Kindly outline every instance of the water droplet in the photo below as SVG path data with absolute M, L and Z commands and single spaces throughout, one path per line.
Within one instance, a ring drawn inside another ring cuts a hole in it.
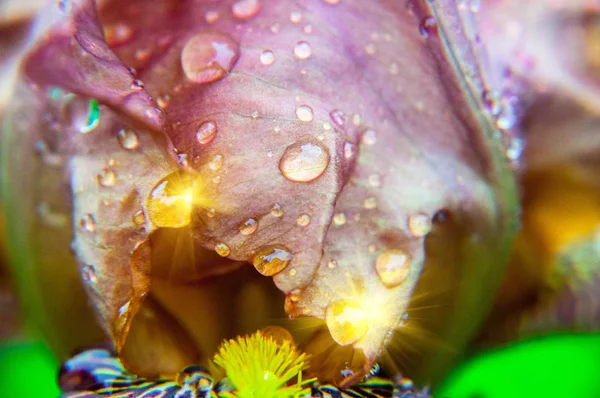
M 291 276 L 295 276 L 297 274 L 297 270 L 295 268 L 291 268 L 293 269 L 290 269 L 289 274 Z
M 280 29 L 280 25 L 277 23 L 273 24 L 270 28 L 271 32 L 274 33 L 278 33 Z
M 230 255 L 230 249 L 228 245 L 224 243 L 220 242 L 215 245 L 215 248 L 214 248 L 218 255 L 223 256 L 221 257 L 226 257 Z
M 419 26 L 419 31 L 422 37 L 427 38 L 431 35 L 436 28 L 437 24 L 437 23 L 434 17 L 430 16 L 426 16 L 428 17 L 423 18 L 420 23 Z
M 314 180 L 321 176 L 329 165 L 330 157 L 328 150 L 316 139 L 311 137 L 300 140 L 293 144 L 287 147 L 279 163 L 279 168 L 283 176 L 290 181 L 299 182 L 309 182 Z
M 88 283 L 93 284 L 97 283 L 97 277 L 94 266 L 87 264 L 89 265 L 84 265 L 81 270 L 81 275 L 83 280 Z
M 331 258 L 328 262 L 328 268 L 333 269 L 337 268 L 338 264 L 336 260 L 332 259 Z
M 96 223 L 94 218 L 92 214 L 88 213 L 81 217 L 79 224 L 85 230 L 89 232 L 95 232 L 96 228 Z
M 311 34 L 313 30 L 313 29 L 312 25 L 307 25 L 303 28 L 303 32 L 306 34 Z
M 312 53 L 312 48 L 310 44 L 306 41 L 300 41 L 295 45 L 294 49 L 294 53 L 297 59 L 304 60 L 305 60 L 311 57 Z
M 235 18 L 242 20 L 246 20 L 256 15 L 259 11 L 261 7 L 261 4 L 259 0 L 240 0 L 233 4 L 232 8 L 232 12 Z
M 215 22 L 219 19 L 220 16 L 218 11 L 212 10 L 210 10 L 205 13 L 205 21 L 209 24 L 211 24 Z
M 164 110 L 165 109 L 167 108 L 170 102 L 171 98 L 169 94 L 165 94 L 158 96 L 156 101 L 159 108 Z
M 104 33 L 105 39 L 109 47 L 113 47 L 125 44 L 132 39 L 134 33 L 134 29 L 128 25 L 119 21 L 118 23 L 106 25 L 104 27 Z
M 111 170 L 107 168 L 106 168 L 102 170 L 97 174 L 97 180 L 99 184 L 105 187 L 110 187 L 115 185 L 116 181 L 116 174 Z
M 426 235 L 431 231 L 432 225 L 432 221 L 430 217 L 426 214 L 422 213 L 416 213 L 418 214 L 411 215 L 408 220 L 408 224 L 409 230 L 413 236 L 418 237 L 422 237 Z
M 146 213 L 152 223 L 157 227 L 179 228 L 189 224 L 191 217 L 194 187 L 194 181 L 190 175 L 181 171 L 176 171 L 159 180 L 152 190 L 147 200 L 146 207 Z
M 65 121 L 75 128 L 75 130 L 82 134 L 86 134 L 94 130 L 99 125 L 100 117 L 100 110 L 98 102 L 94 100 L 85 101 L 71 94 L 67 95 L 61 109 L 61 112 Z
M 218 175 L 216 176 L 212 179 L 213 183 L 218 184 L 220 184 L 222 179 L 222 177 Z
M 508 159 L 514 161 L 518 160 L 521 156 L 525 148 L 525 140 L 524 140 L 520 138 L 513 138 L 510 145 L 507 149 L 506 151 L 506 155 Z
M 476 13 L 479 11 L 480 7 L 480 0 L 469 0 L 469 8 L 471 12 Z
M 186 42 L 181 54 L 181 64 L 185 74 L 188 79 L 197 83 L 208 83 L 221 79 L 231 71 L 239 56 L 239 44 L 225 34 L 216 32 L 204 32 L 195 35 Z
M 266 50 L 261 53 L 260 57 L 260 61 L 263 65 L 267 66 L 272 64 L 275 60 L 274 53 L 270 50 Z
M 496 123 L 497 127 L 501 129 L 506 130 L 511 128 L 516 124 L 517 118 L 513 107 L 509 105 L 505 105 L 502 109 L 497 118 Z
M 349 159 L 353 157 L 354 155 L 354 144 L 348 141 L 347 140 L 344 144 L 344 157 L 345 159 Z
M 257 119 L 259 117 L 259 113 L 258 111 L 254 111 L 251 114 L 251 116 L 253 119 Z
M 363 132 L 362 137 L 362 143 L 370 146 L 375 144 L 376 142 L 376 132 L 372 129 L 368 129 Z
M 333 218 L 333 221 L 335 225 L 339 226 L 343 225 L 347 222 L 347 218 L 345 214 L 343 213 L 336 213 Z
M 217 127 L 214 121 L 206 121 L 201 123 L 196 133 L 196 138 L 199 143 L 203 145 L 206 145 L 212 142 L 216 136 L 217 132 Z
M 222 167 L 224 160 L 223 156 L 220 154 L 216 154 L 208 164 L 209 168 L 214 171 L 217 171 Z
M 206 215 L 210 218 L 214 218 L 216 215 L 216 210 L 214 208 L 210 208 L 212 209 L 207 210 Z
M 375 197 L 369 197 L 365 199 L 363 203 L 363 207 L 366 209 L 373 209 L 377 207 L 377 202 Z
M 290 13 L 290 21 L 295 24 L 298 24 L 302 19 L 302 13 L 299 11 L 294 11 Z
M 255 253 L 252 259 L 252 263 L 258 272 L 266 276 L 272 276 L 280 272 L 288 266 L 293 256 L 288 248 L 282 245 L 275 244 L 262 247 Z
M 137 133 L 131 129 L 120 129 L 117 135 L 117 139 L 120 145 L 125 149 L 132 150 L 137 149 L 139 145 L 139 141 Z
M 353 114 L 352 117 L 352 124 L 356 126 L 359 126 L 361 123 L 362 119 L 360 115 L 361 114 Z
M 391 287 L 397 286 L 405 280 L 410 270 L 411 261 L 410 256 L 401 250 L 386 250 L 377 257 L 376 261 L 375 268 L 381 280 L 386 286 Z
M 332 126 L 330 122 L 326 121 L 327 122 L 323 122 L 322 126 L 324 130 L 329 131 L 332 129 Z
M 241 234 L 247 236 L 253 234 L 258 228 L 258 222 L 255 218 L 250 218 L 245 221 L 239 226 L 239 230 Z
M 281 127 L 279 125 L 275 125 L 277 126 L 274 126 L 273 130 L 275 133 L 279 133 L 281 131 Z
M 130 87 L 132 89 L 130 90 L 138 91 L 142 90 L 144 86 L 144 85 L 143 81 L 139 79 L 134 79 Z
M 373 174 L 368 176 L 368 184 L 372 187 L 380 187 L 381 185 L 381 179 L 379 174 Z
M 334 109 L 329 114 L 332 120 L 337 126 L 342 127 L 345 125 L 346 121 L 346 117 L 343 111 L 339 109 Z
M 298 216 L 296 220 L 298 225 L 303 226 L 307 226 L 310 224 L 311 220 L 310 216 L 306 214 L 302 214 Z
M 144 212 L 141 209 L 133 214 L 132 219 L 133 224 L 137 226 L 138 227 L 143 227 L 145 224 L 146 220 Z
M 483 95 L 483 101 L 487 111 L 493 116 L 499 115 L 502 110 L 502 104 L 501 95 L 499 91 L 495 90 L 486 90 Z
M 370 43 L 366 45 L 364 49 L 365 49 L 365 52 L 369 55 L 374 55 L 376 51 L 376 46 L 372 43 Z
M 296 108 L 296 115 L 300 121 L 307 122 L 312 122 L 314 117 L 313 109 L 310 106 L 306 105 L 302 105 Z
M 300 289 L 295 289 L 291 291 L 290 291 L 288 295 L 291 301 L 296 302 L 298 301 L 302 292 Z
M 284 211 L 282 206 L 280 204 L 276 203 L 272 206 L 271 211 L 271 215 L 273 215 L 275 217 L 281 217 L 284 215 Z
M 334 302 L 329 305 L 326 310 L 326 324 L 333 339 L 339 344 L 344 346 L 349 345 L 357 341 L 368 333 L 369 326 L 369 320 L 364 310 L 357 301 L 348 299 L 342 299 Z

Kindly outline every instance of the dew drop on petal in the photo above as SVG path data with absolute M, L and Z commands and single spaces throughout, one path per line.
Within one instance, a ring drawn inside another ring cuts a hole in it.
M 106 25 L 104 28 L 104 34 L 106 42 L 109 47 L 113 47 L 125 44 L 132 39 L 134 33 L 134 29 L 130 26 L 122 22 L 118 22 L 118 23 Z
M 293 144 L 287 147 L 279 163 L 279 168 L 283 176 L 290 181 L 301 182 L 309 182 L 314 180 L 321 176 L 329 165 L 330 157 L 328 150 L 316 139 L 311 137 L 300 140 Z
M 307 214 L 302 214 L 298 216 L 296 220 L 298 225 L 301 226 L 307 226 L 310 224 L 311 220 L 310 216 Z
M 340 226 L 346 224 L 347 220 L 347 218 L 345 214 L 343 213 L 336 213 L 333 217 L 333 221 L 335 225 Z
M 354 155 L 354 144 L 348 141 L 347 140 L 344 144 L 344 157 L 345 159 L 349 159 L 353 157 Z
M 219 154 L 216 154 L 210 161 L 208 164 L 209 168 L 214 171 L 218 171 L 222 166 L 224 161 L 223 155 Z
M 362 143 L 370 146 L 375 144 L 376 142 L 376 132 L 372 129 L 368 129 L 363 132 L 362 137 Z
M 132 215 L 132 221 L 134 225 L 138 227 L 142 227 L 145 225 L 146 219 L 144 212 L 141 210 L 139 210 Z
M 277 274 L 287 267 L 293 256 L 290 250 L 285 246 L 277 244 L 271 245 L 260 247 L 252 258 L 252 263 L 258 272 L 266 276 L 271 276 Z
M 266 66 L 273 64 L 275 60 L 274 53 L 270 50 L 266 50 L 262 52 L 260 56 L 260 63 Z
M 302 105 L 296 108 L 296 115 L 300 121 L 305 122 L 312 122 L 314 117 L 313 109 L 310 106 L 306 105 Z
M 146 210 L 149 220 L 157 227 L 177 228 L 185 226 L 190 223 L 191 217 L 194 189 L 194 181 L 190 175 L 180 171 L 176 171 L 159 180 L 150 193 L 146 203 Z
M 186 77 L 190 80 L 197 83 L 208 83 L 221 79 L 231 71 L 239 56 L 239 47 L 238 43 L 228 36 L 222 33 L 216 32 L 204 32 L 192 36 L 186 43 L 181 54 L 181 64 Z
M 296 302 L 298 301 L 302 292 L 300 289 L 294 289 L 288 293 L 288 297 L 289 297 L 291 301 Z
M 388 287 L 393 287 L 398 285 L 406 279 L 410 270 L 411 262 L 410 256 L 402 250 L 386 250 L 377 257 L 375 267 L 377 273 L 382 282 Z
M 94 218 L 92 214 L 88 213 L 81 217 L 79 224 L 85 230 L 89 232 L 95 232 L 96 228 L 96 223 Z
M 334 259 L 330 259 L 327 264 L 328 268 L 333 269 L 337 268 L 338 264 L 336 260 Z
M 220 242 L 215 245 L 215 248 L 214 248 L 218 255 L 222 256 L 220 257 L 225 257 L 229 256 L 230 252 L 230 249 L 228 245 L 222 242 Z
M 210 208 L 206 213 L 207 217 L 212 218 L 214 218 L 216 215 L 216 210 L 214 208 Z
M 368 333 L 369 326 L 369 321 L 367 315 L 361 305 L 357 301 L 348 299 L 341 299 L 332 303 L 327 307 L 325 316 L 326 324 L 333 339 L 342 346 L 349 345 L 357 341 Z
M 137 149 L 139 146 L 139 139 L 137 133 L 131 129 L 126 128 L 124 129 L 120 129 L 117 135 L 117 139 L 119 143 L 124 149 L 131 150 Z
M 94 266 L 89 264 L 82 267 L 81 272 L 82 279 L 88 283 L 93 284 L 97 283 L 97 279 L 98 280 Z
M 416 214 L 412 215 L 408 218 L 408 227 L 411 234 L 415 237 L 422 237 L 426 235 L 431 231 L 432 225 L 432 219 L 427 214 L 421 213 Z
M 205 13 L 205 21 L 209 24 L 211 24 L 215 22 L 219 19 L 219 12 L 214 10 L 210 10 Z
M 115 185 L 116 181 L 116 174 L 111 170 L 107 168 L 106 168 L 102 170 L 97 174 L 97 180 L 100 185 L 106 187 L 110 187 Z
M 297 274 L 297 270 L 295 268 L 291 268 L 293 269 L 290 269 L 289 274 L 291 276 L 295 276 Z
M 311 57 L 312 53 L 312 48 L 310 44 L 306 41 L 300 41 L 295 45 L 294 49 L 294 53 L 297 59 L 304 60 L 305 60 Z
M 220 184 L 222 179 L 222 177 L 218 175 L 216 176 L 212 179 L 213 183 L 218 184 Z
M 62 106 L 61 111 L 64 119 L 68 123 L 77 131 L 82 134 L 86 134 L 94 130 L 99 125 L 100 117 L 100 110 L 98 102 L 94 99 L 86 101 L 71 94 L 66 96 L 66 98 Z
M 279 218 L 283 216 L 284 215 L 284 211 L 282 206 L 280 204 L 276 203 L 272 206 L 271 211 L 271 215 L 272 215 Z
M 326 121 L 324 122 L 323 122 L 322 126 L 324 130 L 329 131 L 332 129 L 332 126 L 330 122 Z
M 253 234 L 258 228 L 258 222 L 255 218 L 250 218 L 246 220 L 239 226 L 239 230 L 241 234 L 247 236 Z
M 330 112 L 330 116 L 332 120 L 338 127 L 342 127 L 345 125 L 346 121 L 346 117 L 343 111 L 339 109 L 335 109 Z
M 434 17 L 430 16 L 426 16 L 428 17 L 423 18 L 420 23 L 419 26 L 419 32 L 423 38 L 428 38 L 433 32 L 435 28 L 436 30 L 437 23 Z
M 232 6 L 232 12 L 235 18 L 242 20 L 246 20 L 251 18 L 255 16 L 260 10 L 261 6 L 260 0 L 237 0 Z
M 377 207 L 377 202 L 375 197 L 369 197 L 365 199 L 363 203 L 363 207 L 366 209 L 373 209 Z
M 302 13 L 299 11 L 294 11 L 290 13 L 290 21 L 295 24 L 298 24 L 302 19 Z
M 381 185 L 381 178 L 379 174 L 372 174 L 368 176 L 368 184 L 372 187 L 380 187 Z
M 215 122 L 211 121 L 206 121 L 201 123 L 196 133 L 196 138 L 199 143 L 203 145 L 206 145 L 212 142 L 216 136 L 217 132 L 217 127 Z

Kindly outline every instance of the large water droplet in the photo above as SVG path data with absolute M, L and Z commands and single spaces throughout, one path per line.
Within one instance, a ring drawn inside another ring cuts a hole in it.
M 305 60 L 311 57 L 312 53 L 312 48 L 310 44 L 306 41 L 300 41 L 295 45 L 294 49 L 294 53 L 297 59 L 304 60 Z
M 310 216 L 307 214 L 302 214 L 297 217 L 297 224 L 301 226 L 307 226 L 310 224 L 311 220 Z
M 272 206 L 271 211 L 271 215 L 273 215 L 275 217 L 281 217 L 284 215 L 284 211 L 282 206 L 280 204 L 276 203 Z
M 266 276 L 271 276 L 277 274 L 287 267 L 293 256 L 288 248 L 282 245 L 276 244 L 262 247 L 255 253 L 252 259 L 252 263 L 258 272 Z
M 213 141 L 217 133 L 217 127 L 214 121 L 206 121 L 201 123 L 196 133 L 196 138 L 199 143 L 203 145 L 207 145 Z
M 107 168 L 106 168 L 102 170 L 97 174 L 97 180 L 100 185 L 106 187 L 110 187 L 115 185 L 116 181 L 116 174 L 111 170 Z
M 348 299 L 342 299 L 332 303 L 327 307 L 326 314 L 326 324 L 333 339 L 340 345 L 349 345 L 357 341 L 368 333 L 369 326 L 369 321 L 367 315 L 361 306 L 357 301 Z
M 246 20 L 256 15 L 259 11 L 261 7 L 261 4 L 259 0 L 240 0 L 233 4 L 232 9 L 233 16 L 241 20 Z
M 217 171 L 222 167 L 224 160 L 223 156 L 220 154 L 216 154 L 211 160 L 208 164 L 209 168 L 214 171 Z
M 301 105 L 296 108 L 296 115 L 300 121 L 305 122 L 312 122 L 314 117 L 313 109 L 310 106 L 306 105 Z
M 291 181 L 300 182 L 310 182 L 321 176 L 329 165 L 330 157 L 328 150 L 317 140 L 313 138 L 306 138 L 287 147 L 280 161 L 279 166 L 281 172 L 284 177 Z
M 252 234 L 258 229 L 258 225 L 259 225 L 257 220 L 253 218 L 250 218 L 246 220 L 239 226 L 239 230 L 242 235 L 246 235 L 247 236 Z
M 220 242 L 215 245 L 215 250 L 217 253 L 218 254 L 223 257 L 226 257 L 230 255 L 230 249 L 228 245 L 222 242 Z
M 416 213 L 418 214 L 411 215 L 408 220 L 408 224 L 409 230 L 413 236 L 418 237 L 422 237 L 426 235 L 431 231 L 432 225 L 432 221 L 430 217 L 426 214 L 422 213 Z
M 82 134 L 86 134 L 94 130 L 99 125 L 100 117 L 100 110 L 98 102 L 94 100 L 85 101 L 71 94 L 65 97 L 65 100 L 62 106 L 61 112 L 66 122 L 73 126 L 75 130 Z
M 96 223 L 94 218 L 92 214 L 87 213 L 81 217 L 79 224 L 85 230 L 89 232 L 95 232 L 96 228 Z
M 270 50 L 266 50 L 261 53 L 260 57 L 260 61 L 263 65 L 267 66 L 272 64 L 275 60 L 275 58 L 274 53 Z
M 377 257 L 375 267 L 378 274 L 381 280 L 386 286 L 391 287 L 397 286 L 405 280 L 410 270 L 411 261 L 410 256 L 401 250 L 386 250 Z
M 157 183 L 152 190 L 147 200 L 146 209 L 147 215 L 152 223 L 158 227 L 178 228 L 190 224 L 194 189 L 194 180 L 189 174 L 180 171 L 176 171 L 166 176 Z
M 117 139 L 120 145 L 125 149 L 132 150 L 138 148 L 139 144 L 139 140 L 137 134 L 134 130 L 130 129 L 120 129 L 117 135 Z
M 231 71 L 235 63 L 239 57 L 239 47 L 238 43 L 228 36 L 218 32 L 204 32 L 191 37 L 186 43 L 182 51 L 181 58 L 181 63 L 185 74 L 188 79 L 198 83 L 206 83 L 215 81 L 222 78 Z

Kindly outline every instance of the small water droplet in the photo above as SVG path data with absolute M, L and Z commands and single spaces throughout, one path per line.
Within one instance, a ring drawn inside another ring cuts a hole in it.
M 212 182 L 216 184 L 220 184 L 222 179 L 222 177 L 218 175 L 214 177 L 213 176 Z
M 298 216 L 296 220 L 298 225 L 303 226 L 307 226 L 310 224 L 311 220 L 310 216 L 307 214 L 302 214 Z
M 291 276 L 295 276 L 297 274 L 297 270 L 295 268 L 291 268 L 293 269 L 290 269 L 289 274 Z
M 509 146 L 506 151 L 506 155 L 509 160 L 514 161 L 519 160 L 525 148 L 525 140 L 524 140 L 520 138 L 513 138 Z
M 288 295 L 291 301 L 296 302 L 298 301 L 302 292 L 300 289 L 295 289 L 291 291 L 290 291 Z
M 251 116 L 253 119 L 257 119 L 259 117 L 259 113 L 258 111 L 254 111 L 251 114 Z
M 480 0 L 469 0 L 469 8 L 471 12 L 476 13 L 479 11 L 480 7 Z
M 220 16 L 218 11 L 212 10 L 210 10 L 205 13 L 205 21 L 209 24 L 211 24 L 215 22 L 219 19 Z
M 375 130 L 371 129 L 368 129 L 363 132 L 362 137 L 362 143 L 370 146 L 375 144 L 376 142 L 376 134 Z
M 273 64 L 275 60 L 274 53 L 270 50 L 266 50 L 261 53 L 260 57 L 260 61 L 263 65 L 267 66 Z
M 303 32 L 306 34 L 311 34 L 313 30 L 313 29 L 312 25 L 308 24 L 310 25 L 306 25 L 303 29 Z
M 336 260 L 334 259 L 330 259 L 328 262 L 328 268 L 333 269 L 337 268 L 338 264 Z
M 258 272 L 266 276 L 272 276 L 280 272 L 288 266 L 293 256 L 289 249 L 282 245 L 275 244 L 273 245 L 264 246 L 257 250 L 252 259 L 252 263 Z
M 151 49 L 145 48 L 140 48 L 135 51 L 134 57 L 135 57 L 137 61 L 142 62 L 142 63 L 146 61 L 151 57 L 152 53 Z
M 228 245 L 222 242 L 215 244 L 215 248 L 214 248 L 218 255 L 219 255 L 222 257 L 226 257 L 230 255 L 230 249 Z
M 356 126 L 359 126 L 361 123 L 362 119 L 360 115 L 361 114 L 353 114 L 352 117 L 352 124 Z
M 186 43 L 181 54 L 181 64 L 185 74 L 188 79 L 197 83 L 208 83 L 221 79 L 231 71 L 239 56 L 239 47 L 238 43 L 228 36 L 222 33 L 216 32 L 205 32 L 194 35 Z
M 346 121 L 346 117 L 343 111 L 339 109 L 334 109 L 329 114 L 332 120 L 338 127 L 342 127 L 345 125 Z
M 498 128 L 505 130 L 511 129 L 515 124 L 517 120 L 517 117 L 514 111 L 514 108 L 510 105 L 505 105 L 500 112 L 496 121 L 496 124 Z
M 426 235 L 431 231 L 432 225 L 432 221 L 430 217 L 426 214 L 422 213 L 416 213 L 418 214 L 411 215 L 408 220 L 408 226 L 409 230 L 414 237 L 422 237 Z
M 301 22 L 302 18 L 302 13 L 299 11 L 294 11 L 290 13 L 290 20 L 292 23 L 297 24 Z
M 486 90 L 483 95 L 483 101 L 487 111 L 493 116 L 497 116 L 502 110 L 502 104 L 501 95 L 499 91 L 495 90 Z
M 120 129 L 117 135 L 117 139 L 119 143 L 124 149 L 133 150 L 139 148 L 139 141 L 137 133 L 131 129 L 126 128 L 124 129 Z
M 305 60 L 311 57 L 312 53 L 312 48 L 310 44 L 306 41 L 300 41 L 295 45 L 294 49 L 294 53 L 297 59 L 304 60 Z
M 171 98 L 169 94 L 165 94 L 158 96 L 156 101 L 159 108 L 164 110 L 165 109 L 167 108 L 170 102 Z
M 352 344 L 365 336 L 369 328 L 369 320 L 363 308 L 357 301 L 348 299 L 341 299 L 332 303 L 327 307 L 325 316 L 326 324 L 333 339 L 339 344 L 343 346 Z
M 208 164 L 209 168 L 214 171 L 217 171 L 223 166 L 224 160 L 223 156 L 220 154 L 216 154 L 211 160 Z
M 279 168 L 283 176 L 290 181 L 299 182 L 309 182 L 315 180 L 323 174 L 328 166 L 330 161 L 330 156 L 328 150 L 316 139 L 310 137 L 298 141 L 287 147 L 279 163 Z
M 353 157 L 354 155 L 354 144 L 348 141 L 347 140 L 344 144 L 344 157 L 345 159 L 349 159 Z
M 329 131 L 332 129 L 332 126 L 330 122 L 326 121 L 324 122 L 323 122 L 322 126 L 324 130 Z
M 365 199 L 363 203 L 363 207 L 366 209 L 373 209 L 377 207 L 377 202 L 375 197 L 369 197 Z
M 280 29 L 280 25 L 277 23 L 273 24 L 270 28 L 271 32 L 274 33 L 278 33 Z
M 386 250 L 377 257 L 376 261 L 375 268 L 381 280 L 386 286 L 391 287 L 397 286 L 405 280 L 410 270 L 411 262 L 410 256 L 402 250 Z
M 284 211 L 282 206 L 280 204 L 276 203 L 272 206 L 271 211 L 271 215 L 273 215 L 275 217 L 281 217 L 284 215 Z
M 83 100 L 69 93 L 66 97 L 61 109 L 61 112 L 65 121 L 75 128 L 75 130 L 82 134 L 86 134 L 94 130 L 99 125 L 100 117 L 100 110 L 98 102 L 95 100 Z
M 253 218 L 250 218 L 246 220 L 239 226 L 239 230 L 241 234 L 247 236 L 252 234 L 258 229 L 258 225 L 259 225 L 257 220 Z
M 88 283 L 93 284 L 97 283 L 97 279 L 98 280 L 94 266 L 87 264 L 89 265 L 84 265 L 81 270 L 81 275 L 83 280 Z
M 134 29 L 130 26 L 122 22 L 117 22 L 119 23 L 104 25 L 104 34 L 106 42 L 109 47 L 114 47 L 119 46 L 125 44 L 132 39 L 134 33 Z
M 214 208 L 210 208 L 206 213 L 207 217 L 212 218 L 214 218 L 216 215 L 216 210 Z
M 97 180 L 100 185 L 106 187 L 110 187 L 115 185 L 116 181 L 116 174 L 111 170 L 107 168 L 106 168 L 102 170 L 97 174 Z
M 261 2 L 258 0 L 240 0 L 232 5 L 232 12 L 235 18 L 242 20 L 246 20 L 251 18 L 255 16 L 260 10 L 261 6 Z
M 135 91 L 139 91 L 143 89 L 144 85 L 143 81 L 139 79 L 135 79 L 131 84 L 130 88 Z
M 194 187 L 194 181 L 189 174 L 181 171 L 176 171 L 159 180 L 150 193 L 146 203 L 146 209 L 147 215 L 152 223 L 157 227 L 178 228 L 189 224 L 191 217 Z
M 313 109 L 310 106 L 306 105 L 301 105 L 296 108 L 296 115 L 300 121 L 307 122 L 312 122 L 314 117 Z
M 365 52 L 369 55 L 374 55 L 376 51 L 376 46 L 372 43 L 370 43 L 366 45 L 364 49 L 365 49 Z
M 206 145 L 212 142 L 216 136 L 217 132 L 217 127 L 215 122 L 211 121 L 206 121 L 201 123 L 196 133 L 196 138 L 199 143 L 203 145 Z
M 267 155 L 269 158 L 273 158 L 274 155 L 272 151 L 268 151 L 267 154 Z
M 132 215 L 132 223 L 138 227 L 143 227 L 145 224 L 146 220 L 144 212 L 141 210 L 139 210 Z
M 379 174 L 373 174 L 368 176 L 368 184 L 372 187 L 380 187 L 381 185 L 381 179 Z
M 345 214 L 340 212 L 341 213 L 336 213 L 333 218 L 333 221 L 335 225 L 340 226 L 346 224 L 347 220 L 347 218 Z
M 89 232 L 95 232 L 96 228 L 96 223 L 94 218 L 92 214 L 88 213 L 81 217 L 79 224 L 85 230 Z
M 279 133 L 281 131 L 281 127 L 279 125 L 275 125 L 277 126 L 274 126 L 273 130 L 275 133 Z
M 423 38 L 427 38 L 433 33 L 437 26 L 437 23 L 434 17 L 430 16 L 426 16 L 428 17 L 423 18 L 420 23 L 419 26 L 419 31 L 421 35 Z

